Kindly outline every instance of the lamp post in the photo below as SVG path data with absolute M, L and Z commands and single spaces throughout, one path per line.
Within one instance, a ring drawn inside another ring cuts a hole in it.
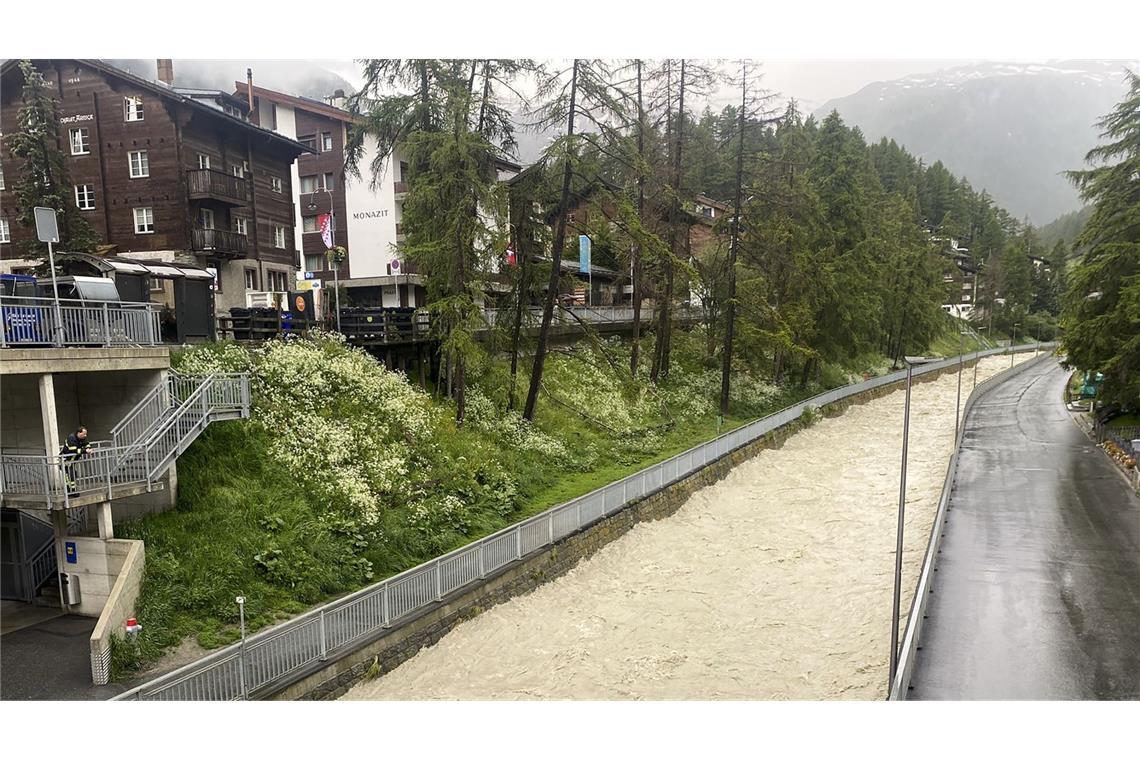
M 913 367 L 928 363 L 934 360 L 924 357 L 903 356 L 907 368 L 906 389 L 903 426 L 902 453 L 896 538 L 895 567 L 893 593 L 890 661 L 888 687 L 888 692 L 894 681 L 898 665 L 898 642 L 901 594 L 901 581 L 904 526 L 910 403 Z
M 317 205 L 315 201 L 316 192 L 323 192 L 328 194 L 330 203 L 330 240 L 326 256 L 333 260 L 329 253 L 335 249 L 335 209 L 332 192 L 325 186 L 310 194 L 310 201 L 308 205 L 308 210 L 317 211 Z M 341 332 L 339 300 L 339 261 L 332 261 L 334 276 L 334 297 L 336 317 L 337 333 Z
M 979 358 L 980 342 L 976 345 L 975 352 L 972 389 L 976 388 L 977 380 L 977 370 Z M 989 330 L 987 326 L 980 326 L 977 331 Z
M 1010 346 L 1010 351 L 1011 359 L 1010 368 L 1012 368 L 1014 364 L 1014 357 L 1016 341 L 1016 331 L 1018 326 L 1021 324 L 1016 322 L 1013 324 L 1013 328 Z
M 239 608 L 240 634 L 240 658 L 239 681 L 242 698 L 248 700 L 248 687 L 246 679 L 246 633 L 244 613 L 245 596 L 236 596 L 235 601 Z

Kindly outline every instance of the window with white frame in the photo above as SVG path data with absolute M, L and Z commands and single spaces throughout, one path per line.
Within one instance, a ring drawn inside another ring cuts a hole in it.
M 270 179 L 271 190 L 276 193 L 283 193 L 283 183 L 281 178 L 276 176 L 271 176 Z
M 11 243 L 9 221 L 5 218 L 0 218 L 0 243 Z
M 135 234 L 150 234 L 154 232 L 154 224 L 153 209 L 150 207 L 138 207 L 133 209 L 135 229 Z
M 322 271 L 326 268 L 325 263 L 325 256 L 321 254 L 306 254 L 304 257 L 305 267 L 305 271 L 310 272 L 315 272 Z
M 319 219 L 315 216 L 306 216 L 302 218 L 303 224 L 303 233 L 312 233 L 320 231 L 317 220 Z
M 324 190 L 332 190 L 333 188 L 334 173 L 330 172 L 324 173 Z
M 310 194 L 315 192 L 317 188 L 317 175 L 300 176 L 300 192 L 303 194 Z
M 95 209 L 95 200 L 94 185 L 83 184 L 74 186 L 76 206 L 81 210 L 88 211 Z
M 4 190 L 6 188 L 4 178 L 2 167 L 0 167 L 0 190 Z
M 332 132 L 321 132 L 321 150 L 325 152 L 333 150 Z
M 215 229 L 215 217 L 213 209 L 203 208 L 199 208 L 199 226 L 203 229 L 207 229 L 211 230 Z
M 232 173 L 235 177 L 244 178 L 246 177 L 248 170 L 248 162 L 243 160 L 241 164 L 233 164 L 231 168 L 232 169 Z
M 149 177 L 149 159 L 147 150 L 131 151 L 128 154 L 129 158 L 130 178 L 142 178 Z
M 89 129 L 84 127 L 70 129 L 70 137 L 71 155 L 87 155 L 90 151 Z
M 126 121 L 142 121 L 144 117 L 143 112 L 143 107 L 142 98 L 138 96 L 128 96 L 124 98 L 124 112 Z
M 244 270 L 245 280 L 245 289 L 248 291 L 257 291 L 257 270 L 248 268 Z
M 286 228 L 281 225 L 274 225 L 274 243 L 276 248 L 281 249 L 286 248 Z
M 244 235 L 248 235 L 248 219 L 244 217 L 234 217 L 234 231 L 239 234 Z
M 207 169 L 207 170 L 211 168 L 210 157 L 209 155 L 199 153 L 197 156 L 198 168 L 201 169 Z

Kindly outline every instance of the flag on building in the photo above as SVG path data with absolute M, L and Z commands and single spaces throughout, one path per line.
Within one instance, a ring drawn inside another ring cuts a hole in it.
M 590 274 L 591 270 L 591 239 L 586 235 L 579 235 L 580 246 L 579 255 L 579 271 L 582 273 Z
M 515 249 L 513 243 L 508 245 L 506 252 L 506 261 L 509 266 L 517 266 L 517 258 Z
M 318 216 L 318 225 L 322 239 L 327 249 L 333 249 L 332 224 L 331 214 L 322 214 Z

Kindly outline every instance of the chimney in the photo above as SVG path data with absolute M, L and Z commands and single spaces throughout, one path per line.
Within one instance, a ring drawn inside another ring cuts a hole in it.
M 337 108 L 344 109 L 346 104 L 346 97 L 343 89 L 338 89 L 327 99 L 330 105 Z
M 259 115 L 255 111 L 255 103 L 253 91 L 253 82 L 252 69 L 247 67 L 247 94 L 249 113 L 249 120 L 255 124 L 260 125 Z
M 159 81 L 173 88 L 174 80 L 172 59 L 157 59 L 157 77 Z

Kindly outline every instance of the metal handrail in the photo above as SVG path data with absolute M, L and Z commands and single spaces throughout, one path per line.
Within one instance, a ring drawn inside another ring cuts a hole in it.
M 87 301 L 75 299 L 60 299 L 56 309 L 56 302 L 49 298 L 14 296 L 0 296 L 0 346 L 20 345 L 53 346 L 75 345 L 82 346 L 150 346 L 161 345 L 160 314 L 155 304 L 115 301 Z
M 566 537 L 687 476 L 743 446 L 800 417 L 805 411 L 905 379 L 905 370 L 825 392 L 723 434 L 682 453 L 379 582 L 247 638 L 244 648 L 236 643 L 117 696 L 113 699 L 151 700 L 242 699 L 253 693 L 268 693 L 291 682 L 319 662 L 350 648 L 354 642 L 380 633 L 457 590 Z M 914 369 L 914 376 L 936 372 L 959 363 L 957 356 Z M 1008 352 L 1002 348 L 979 352 L 979 358 Z M 1032 344 L 1015 350 L 1033 350 Z

